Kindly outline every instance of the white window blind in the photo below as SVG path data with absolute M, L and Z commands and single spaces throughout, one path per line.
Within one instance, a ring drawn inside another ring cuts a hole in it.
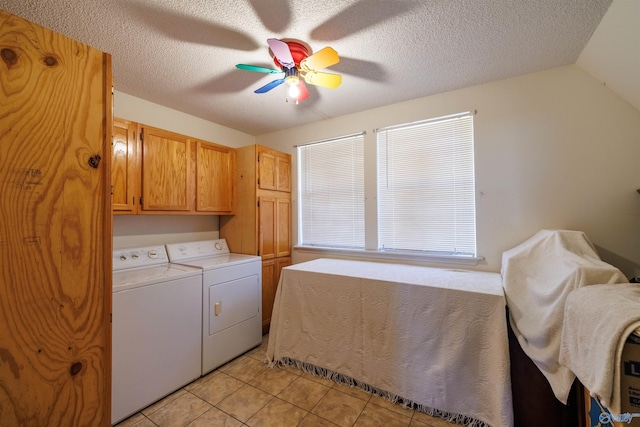
M 473 116 L 470 112 L 420 122 L 380 129 L 377 134 L 378 194 L 378 234 L 379 250 L 419 251 L 450 255 L 476 256 Z
M 358 134 L 297 147 L 298 149 L 299 173 L 299 226 L 300 232 L 299 241 L 301 245 L 346 248 L 364 248 L 364 134 Z

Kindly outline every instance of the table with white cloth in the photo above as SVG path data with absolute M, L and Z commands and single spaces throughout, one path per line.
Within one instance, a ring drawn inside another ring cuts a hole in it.
M 411 404 L 425 412 L 467 425 L 513 426 L 513 422 L 506 313 L 501 277 L 498 273 L 431 268 L 411 265 L 332 259 L 319 259 L 283 268 L 273 307 L 267 355 L 270 364 L 293 364 L 299 367 L 313 367 L 326 376 L 346 378 L 355 384 L 392 399 Z

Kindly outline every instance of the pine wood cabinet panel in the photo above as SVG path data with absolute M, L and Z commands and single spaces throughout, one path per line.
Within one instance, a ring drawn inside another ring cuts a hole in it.
M 276 173 L 276 158 L 272 153 L 263 150 L 258 152 L 258 168 L 259 172 L 258 177 L 258 184 L 260 189 L 269 190 L 276 190 L 276 184 L 277 180 Z
M 260 246 L 258 255 L 259 255 L 264 259 L 275 258 L 276 248 L 277 214 L 277 202 L 275 197 L 260 197 L 258 209 L 259 215 L 259 236 Z
M 290 155 L 283 153 L 261 146 L 257 146 L 258 163 L 258 185 L 260 189 L 267 190 L 271 190 L 287 192 L 291 192 L 291 166 Z
M 262 286 L 263 328 L 263 334 L 269 333 L 270 320 L 272 316 L 275 297 L 279 283 L 282 270 L 285 267 L 291 265 L 291 257 L 280 257 L 278 258 L 263 261 L 262 268 L 262 272 L 263 282 Z
M 113 122 L 112 149 L 112 192 L 113 210 L 115 214 L 132 214 L 137 212 L 139 196 L 139 172 L 140 168 L 137 162 L 139 158 L 138 151 L 137 124 L 126 120 L 116 118 Z
M 275 279 L 276 277 L 276 283 L 279 284 L 279 282 L 281 274 L 283 268 L 288 266 L 291 265 L 291 258 L 289 257 L 280 257 L 275 260 L 276 266 L 275 272 L 276 274 Z
M 290 237 L 291 221 L 291 203 L 290 198 L 278 197 L 276 200 L 276 220 L 275 239 L 276 257 L 290 256 L 291 241 Z
M 280 156 L 276 158 L 276 171 L 277 175 L 276 190 L 286 192 L 291 192 L 291 165 L 290 156 Z
M 196 203 L 198 211 L 222 214 L 232 214 L 235 209 L 235 172 L 236 159 L 235 150 L 230 148 L 207 142 L 196 141 Z
M 271 192 L 272 196 L 266 197 L 259 197 L 258 209 L 259 215 L 259 240 L 260 244 L 258 254 L 264 259 L 266 259 L 290 255 L 290 248 L 291 244 L 290 239 L 291 215 L 290 211 L 291 207 L 290 198 L 282 196 L 275 192 Z
M 111 337 L 109 319 L 111 307 L 111 173 L 112 81 L 110 56 L 73 40 L 0 10 L 0 89 L 2 100 L 0 112 L 0 343 L 0 426 L 110 426 Z
M 194 173 L 192 169 L 191 148 L 191 141 L 187 137 L 167 131 L 143 125 L 141 129 L 142 163 L 142 192 L 143 200 L 141 206 L 143 211 L 188 211 L 193 210 L 193 189 Z
M 277 283 L 275 279 L 276 275 L 276 265 L 274 259 L 262 261 L 262 318 L 263 334 L 268 333 L 275 295 L 277 287 Z

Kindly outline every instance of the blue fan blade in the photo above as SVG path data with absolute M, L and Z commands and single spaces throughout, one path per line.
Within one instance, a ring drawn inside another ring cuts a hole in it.
M 273 81 L 254 91 L 256 93 L 265 93 L 278 86 L 284 83 L 285 79 L 283 77 L 282 79 L 278 79 Z

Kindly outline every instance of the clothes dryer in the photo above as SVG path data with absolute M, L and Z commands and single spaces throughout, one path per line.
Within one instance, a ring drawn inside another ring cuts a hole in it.
M 203 375 L 261 343 L 262 339 L 262 315 L 261 311 L 262 299 L 262 278 L 261 257 L 230 253 L 225 239 L 198 241 L 167 245 L 167 251 L 171 262 L 202 269 L 202 371 Z

